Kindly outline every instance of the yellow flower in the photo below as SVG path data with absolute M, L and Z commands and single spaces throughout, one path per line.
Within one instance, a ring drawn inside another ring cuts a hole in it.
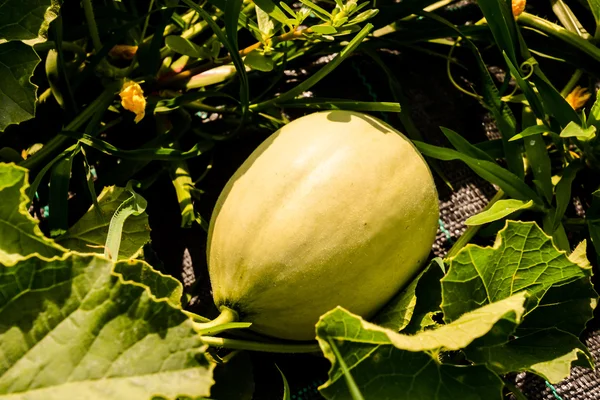
M 525 9 L 526 4 L 526 0 L 512 0 L 512 12 L 514 17 L 518 17 Z
M 587 101 L 591 96 L 587 89 L 577 86 L 569 93 L 565 99 L 571 106 L 576 111 L 584 106 Z
M 146 100 L 145 100 L 143 91 L 139 84 L 132 81 L 127 81 L 129 82 L 125 82 L 119 94 L 121 98 L 121 103 L 124 108 L 136 114 L 134 121 L 136 124 L 143 119 L 145 115 Z

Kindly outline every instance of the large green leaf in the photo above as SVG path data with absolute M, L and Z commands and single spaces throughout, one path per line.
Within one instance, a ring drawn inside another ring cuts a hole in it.
M 458 366 L 447 364 L 440 364 L 436 354 L 443 350 L 458 350 L 466 347 L 474 341 L 490 333 L 506 340 L 520 321 L 525 311 L 525 294 L 521 293 L 506 299 L 480 308 L 464 315 L 452 323 L 433 330 L 429 330 L 413 335 L 403 335 L 367 322 L 339 307 L 322 316 L 317 325 L 317 338 L 325 355 L 332 363 L 328 381 L 320 389 L 328 399 L 349 399 L 340 365 L 329 343 L 333 340 L 343 360 L 364 396 L 380 400 L 425 399 L 437 400 L 462 398 L 483 399 L 501 399 L 501 380 L 483 366 Z
M 33 40 L 37 39 L 44 40 L 49 25 L 52 20 L 56 18 L 59 8 L 58 1 L 48 0 L 7 0 L 0 3 L 0 44 L 4 41 L 23 40 Z
M 0 265 L 12 265 L 30 255 L 36 253 L 42 256 L 49 257 L 62 254 L 65 249 L 43 235 L 36 220 L 32 218 L 28 211 L 29 200 L 26 195 L 28 177 L 27 170 L 12 164 L 0 163 Z
M 31 47 L 19 41 L 0 44 L 0 132 L 4 131 L 9 125 L 18 124 L 34 117 L 35 111 L 36 92 L 37 88 L 30 80 L 35 68 L 40 61 L 40 59 Z
M 82 218 L 67 230 L 66 234 L 56 239 L 58 243 L 69 249 L 86 253 L 92 252 L 103 253 L 111 218 L 120 205 L 132 195 L 124 188 L 111 186 L 105 187 L 98 197 L 99 210 L 93 205 Z M 147 215 L 144 211 L 141 215 L 131 215 L 125 220 L 119 250 L 119 259 L 133 257 L 140 252 L 142 246 L 150 240 L 150 231 Z
M 164 299 L 157 298 L 143 285 L 126 281 L 113 270 L 114 264 L 101 256 L 66 253 L 62 257 L 50 259 L 31 257 L 10 267 L 0 267 L 0 358 L 0 399 L 21 400 L 38 400 L 81 399 L 110 400 L 118 398 L 146 400 L 156 396 L 171 398 L 182 396 L 196 397 L 209 395 L 212 382 L 212 366 L 204 355 L 204 346 L 195 330 L 191 319 Z
M 500 231 L 493 247 L 484 248 L 474 245 L 468 245 L 449 261 L 449 271 L 442 280 L 442 308 L 446 322 L 454 321 L 466 312 L 476 309 L 485 304 L 492 303 L 508 297 L 520 291 L 529 291 L 539 300 L 552 285 L 562 285 L 588 276 L 589 272 L 567 258 L 566 254 L 557 250 L 550 239 L 535 223 L 508 221 L 504 229 Z

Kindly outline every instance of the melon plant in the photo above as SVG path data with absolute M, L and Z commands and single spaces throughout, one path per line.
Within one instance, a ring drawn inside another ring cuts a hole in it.
M 254 331 L 273 337 L 295 340 L 315 339 L 315 324 L 323 313 L 339 305 L 367 318 L 371 316 L 396 294 L 416 274 L 427 258 L 437 230 L 438 198 L 432 175 L 424 159 L 406 137 L 385 123 L 369 115 L 346 111 L 327 111 L 307 115 L 286 125 L 263 142 L 233 175 L 220 195 L 211 218 L 208 239 L 208 265 L 215 303 L 221 310 L 251 323 Z

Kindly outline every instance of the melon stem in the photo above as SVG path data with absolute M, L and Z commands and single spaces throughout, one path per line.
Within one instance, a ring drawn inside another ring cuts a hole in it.
M 207 336 L 201 336 L 200 339 L 205 344 L 214 347 L 220 347 L 229 349 L 255 351 L 277 353 L 308 353 L 319 352 L 320 348 L 317 343 L 299 344 L 273 343 L 267 343 L 217 337 Z
M 234 323 L 239 321 L 239 317 L 237 312 L 231 308 L 224 306 L 219 307 L 220 313 L 216 318 L 208 322 L 199 323 L 195 323 L 196 329 L 204 331 L 212 329 L 225 324 Z

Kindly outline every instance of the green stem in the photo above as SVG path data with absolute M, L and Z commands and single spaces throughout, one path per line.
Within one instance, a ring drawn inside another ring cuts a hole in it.
M 334 341 L 335 340 L 329 337 L 328 341 L 331 348 L 337 360 L 344 375 L 345 380 L 349 391 L 353 400 L 365 400 L 347 366 Z
M 108 107 L 112 101 L 115 93 L 118 89 L 117 82 L 116 82 L 107 86 L 102 94 L 97 98 L 63 129 L 66 131 L 77 131 L 85 123 L 97 112 Z M 61 147 L 70 138 L 63 135 L 56 135 L 37 152 L 32 156 L 23 161 L 20 166 L 31 170 L 37 166 L 48 157 Z
M 86 21 L 93 44 L 97 53 L 101 50 L 102 46 L 98 30 L 94 16 L 93 6 L 92 5 L 91 0 L 82 0 L 83 10 L 84 8 L 84 13 Z
M 481 225 L 474 226 L 469 226 L 451 248 L 445 258 L 449 259 L 457 255 L 460 251 L 464 247 L 469 243 L 479 230 L 481 227 Z M 489 202 L 486 206 L 481 212 L 488 210 L 494 204 L 505 196 L 505 193 L 500 189 Z
M 195 327 L 199 330 L 204 330 L 213 328 L 222 325 L 239 321 L 239 317 L 238 313 L 234 310 L 230 308 L 225 306 L 220 306 L 220 313 L 218 317 L 211 321 L 202 323 L 195 323 Z
M 600 62 L 600 49 L 588 41 L 560 26 L 544 19 L 525 12 L 524 12 L 518 17 L 517 21 L 522 24 L 534 28 L 558 39 L 586 53 L 596 60 Z
M 272 343 L 265 343 L 234 339 L 205 336 L 200 336 L 200 338 L 203 343 L 213 347 L 219 347 L 236 350 L 242 350 L 277 353 L 310 353 L 319 352 L 320 348 L 318 344 L 294 344 Z
M 63 41 L 61 45 L 61 50 L 76 53 L 83 57 L 86 55 L 85 50 L 75 43 Z M 56 42 L 52 41 L 47 41 L 45 42 L 36 44 L 33 46 L 35 51 L 39 53 L 39 52 L 43 52 L 51 50 L 58 48 Z
M 369 23 L 365 26 L 339 54 L 316 73 L 309 78 L 287 92 L 275 98 L 259 103 L 251 105 L 250 109 L 254 111 L 259 111 L 276 104 L 290 100 L 294 98 L 310 88 L 330 73 L 356 49 L 368 35 L 373 28 L 373 25 Z
M 563 97 L 566 97 L 573 89 L 583 74 L 583 70 L 577 69 L 573 74 L 570 79 L 560 93 Z

